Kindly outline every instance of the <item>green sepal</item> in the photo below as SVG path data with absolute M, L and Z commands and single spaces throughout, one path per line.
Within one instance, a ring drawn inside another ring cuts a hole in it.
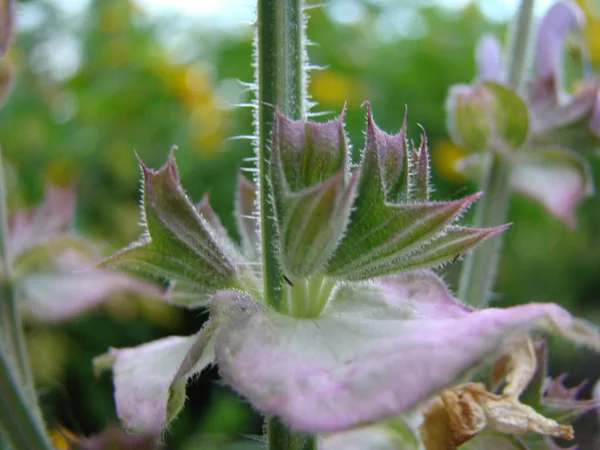
M 374 122 L 369 108 L 367 115 L 366 144 L 358 174 L 357 192 L 346 233 L 327 265 L 327 275 L 354 280 L 362 280 L 390 273 L 389 266 L 428 267 L 445 262 L 471 247 L 487 236 L 480 234 L 481 239 L 471 239 L 471 244 L 467 245 L 468 238 L 455 246 L 457 252 L 448 257 L 443 242 L 439 241 L 440 248 L 426 246 L 431 239 L 443 234 L 446 228 L 477 198 L 479 194 L 451 202 L 428 202 L 429 163 L 425 136 L 423 135 L 418 149 L 409 150 L 404 124 L 397 135 L 389 135 L 378 128 Z M 426 251 L 423 258 L 419 259 L 421 247 Z
M 143 174 L 143 200 L 142 205 L 145 233 L 141 240 L 120 251 L 102 263 L 105 266 L 117 267 L 132 271 L 139 271 L 148 275 L 173 282 L 182 282 L 200 293 L 230 286 L 235 272 L 234 254 L 222 234 L 225 230 L 217 226 L 206 205 L 200 204 L 201 214 L 188 198 L 181 187 L 172 151 L 166 166 L 157 171 L 150 170 L 140 161 Z M 207 215 L 208 219 L 202 216 Z
M 491 228 L 472 228 L 456 226 L 447 227 L 443 233 L 428 241 L 420 247 L 404 257 L 394 254 L 387 258 L 383 258 L 370 265 L 365 265 L 361 267 L 362 276 L 369 278 L 370 273 L 380 276 L 389 275 L 403 271 L 439 267 L 451 262 L 455 262 L 463 256 L 467 251 L 472 249 L 485 240 L 505 230 L 507 225 Z
M 344 111 L 337 119 L 324 123 L 318 123 L 302 120 L 291 120 L 276 112 L 272 139 L 271 160 L 271 176 L 284 186 L 288 192 L 295 193 L 319 184 L 343 169 L 347 170 L 348 162 L 348 147 L 343 122 Z M 274 196 L 278 196 L 278 192 L 273 192 Z
M 420 250 L 431 239 L 444 232 L 445 228 L 459 216 L 480 194 L 476 194 L 460 200 L 449 202 L 397 205 L 386 204 L 382 201 L 361 202 L 360 196 L 357 200 L 347 233 L 328 264 L 328 275 L 354 280 L 368 279 L 390 273 L 389 265 L 403 265 L 400 263 L 410 257 L 414 261 L 418 261 Z M 455 252 L 450 259 L 454 258 Z
M 515 91 L 499 83 L 490 81 L 468 85 L 457 85 L 452 87 L 446 104 L 448 127 L 452 140 L 460 147 L 470 152 L 476 153 L 488 151 L 492 148 L 502 150 L 517 150 L 523 145 L 527 138 L 529 129 L 529 115 L 527 105 Z
M 320 271 L 326 263 L 343 235 L 353 201 L 357 178 L 356 173 L 348 179 L 348 151 L 342 115 L 333 121 L 321 124 L 305 121 L 294 121 L 276 113 L 273 135 L 270 168 L 271 194 L 275 207 L 282 264 L 287 276 L 305 277 Z
M 336 247 L 345 229 L 353 199 L 356 176 L 352 177 L 349 184 L 345 186 L 345 174 L 340 172 L 321 184 L 296 195 L 290 196 L 287 200 L 282 216 L 281 225 L 281 237 L 283 261 L 284 266 L 291 276 L 306 276 L 316 273 L 324 266 Z

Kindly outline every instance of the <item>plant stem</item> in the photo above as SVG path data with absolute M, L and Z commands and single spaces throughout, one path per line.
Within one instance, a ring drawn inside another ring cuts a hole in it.
M 11 359 L 4 352 L 0 352 L 0 421 L 3 437 L 8 440 L 14 450 L 52 450 L 52 445 L 45 434 L 43 425 L 28 403 L 12 367 Z
M 477 307 L 483 307 L 487 305 L 489 293 L 493 286 L 502 245 L 502 238 L 498 236 L 483 244 L 468 255 L 463 266 L 459 287 L 459 297 L 467 304 Z M 489 161 L 483 175 L 481 186 L 485 195 L 479 200 L 474 223 L 474 227 L 492 227 L 506 223 L 510 190 L 511 164 L 497 153 L 490 149 Z M 512 28 L 506 82 L 508 86 L 518 91 L 523 83 L 523 76 L 528 54 L 533 11 L 534 0 L 521 0 L 515 23 Z
M 273 243 L 277 241 L 277 233 L 274 208 L 269 196 L 268 165 L 270 157 L 269 140 L 274 119 L 275 105 L 279 107 L 281 113 L 291 118 L 298 119 L 304 117 L 306 100 L 304 67 L 305 63 L 304 21 L 302 0 L 258 0 L 258 12 L 256 46 L 257 110 L 256 120 L 257 136 L 258 176 L 264 283 L 264 296 L 267 303 L 277 310 L 283 311 L 286 307 L 283 301 L 282 288 L 283 273 L 279 261 L 278 247 Z
M 292 431 L 284 424 L 276 418 L 268 418 L 266 423 L 267 425 L 267 430 L 266 434 L 268 443 L 267 450 L 316 450 L 318 447 L 317 438 L 311 435 Z
M 256 43 L 256 62 L 257 99 L 256 122 L 258 167 L 257 179 L 259 188 L 260 220 L 264 284 L 264 297 L 267 303 L 276 310 L 284 312 L 288 306 L 284 301 L 282 285 L 284 275 L 280 263 L 279 249 L 274 243 L 278 240 L 274 208 L 269 196 L 268 165 L 270 158 L 269 140 L 274 118 L 276 104 L 281 113 L 293 119 L 304 119 L 306 104 L 306 88 L 305 65 L 306 56 L 304 32 L 303 0 L 258 0 L 258 13 Z M 275 418 L 266 418 L 266 434 L 269 450 L 309 450 L 316 449 L 316 438 L 295 432 Z
M 1 151 L 0 153 L 0 259 L 1 263 L 0 280 L 0 354 L 14 369 L 16 378 L 15 382 L 20 383 L 20 390 L 29 409 L 30 416 L 35 418 L 35 424 L 31 424 L 32 427 L 39 427 L 40 433 L 44 431 L 42 416 L 37 401 L 33 379 L 29 365 L 29 361 L 22 326 L 19 307 L 17 302 L 8 243 L 8 217 L 6 203 L 6 186 Z M 11 425 L 6 425 L 3 417 L 0 423 L 0 428 L 6 429 Z M 9 386 L 5 387 L 3 378 L 1 389 L 9 389 Z M 8 365 L 4 370 L 9 370 Z

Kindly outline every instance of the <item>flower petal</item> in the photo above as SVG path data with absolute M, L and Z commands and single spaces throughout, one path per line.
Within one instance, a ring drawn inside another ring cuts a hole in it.
M 162 431 L 181 409 L 185 400 L 185 388 L 187 380 L 213 362 L 214 354 L 211 326 L 207 325 L 196 336 L 182 337 L 174 336 L 154 341 L 137 347 L 120 349 L 111 349 L 109 354 L 113 361 L 113 372 L 117 413 L 126 428 L 137 433 L 158 434 Z
M 55 255 L 52 260 L 52 266 L 47 267 L 49 271 L 26 274 L 17 280 L 18 291 L 22 297 L 21 304 L 26 317 L 45 322 L 55 322 L 68 319 L 97 306 L 111 296 L 124 292 L 132 292 L 156 298 L 163 298 L 163 293 L 159 287 L 128 275 L 104 269 L 85 269 L 93 266 L 95 261 L 77 250 L 71 249 Z
M 28 249 L 40 245 L 50 238 L 68 231 L 72 223 L 74 210 L 74 195 L 72 190 L 50 186 L 46 189 L 44 202 L 40 205 L 29 210 L 17 211 L 9 216 L 9 233 L 10 239 L 9 244 L 10 254 L 14 257 Z
M 558 81 L 558 86 L 561 86 L 562 80 L 562 61 L 564 49 L 563 45 L 568 33 L 574 29 L 581 29 L 585 21 L 583 13 L 577 5 L 569 1 L 558 1 L 551 6 L 542 19 L 537 33 L 535 57 L 535 66 L 536 74 L 541 77 L 555 77 Z
M 600 348 L 600 336 L 587 325 L 571 317 L 568 312 L 554 304 L 532 304 L 503 309 L 489 309 L 471 312 L 455 301 L 434 274 L 425 273 L 385 280 L 379 289 L 360 288 L 354 291 L 356 298 L 339 299 L 340 294 L 348 294 L 350 288 L 339 290 L 337 301 L 319 318 L 300 320 L 281 315 L 258 304 L 244 294 L 234 292 L 215 298 L 213 313 L 221 324 L 216 340 L 216 356 L 225 380 L 264 413 L 277 415 L 295 429 L 320 433 L 335 432 L 400 413 L 416 406 L 499 352 L 522 334 L 534 329 L 563 335 L 572 341 Z M 361 299 L 367 300 L 359 319 L 343 309 L 343 304 Z
M 594 191 L 589 166 L 583 158 L 572 152 L 559 149 L 544 149 L 544 150 L 525 152 L 520 155 L 519 163 L 515 165 L 512 175 L 512 184 L 515 189 L 537 200 L 552 214 L 563 221 L 571 227 L 575 227 L 575 207 L 580 200 Z
M 482 80 L 487 80 L 499 82 L 502 80 L 504 69 L 502 46 L 496 37 L 487 33 L 478 42 L 475 55 L 478 78 Z

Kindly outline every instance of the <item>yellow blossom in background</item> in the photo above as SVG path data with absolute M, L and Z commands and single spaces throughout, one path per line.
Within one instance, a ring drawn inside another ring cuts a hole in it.
M 53 447 L 57 450 L 69 450 L 72 448 L 69 444 L 78 441 L 76 435 L 66 428 L 62 426 L 59 426 L 50 431 L 50 437 Z
M 600 65 L 600 1 L 596 0 L 575 0 L 583 10 L 586 17 L 586 23 L 584 29 L 584 34 L 590 53 L 591 59 L 594 65 Z
M 434 142 L 431 154 L 433 168 L 439 175 L 448 180 L 457 183 L 462 183 L 466 181 L 467 177 L 462 173 L 457 170 L 457 162 L 461 159 L 466 156 L 466 152 L 447 139 Z
M 74 161 L 66 156 L 62 156 L 51 160 L 44 168 L 42 177 L 54 185 L 64 187 L 69 187 L 73 182 L 77 169 L 74 165 Z
M 309 89 L 313 99 L 320 104 L 325 105 L 333 105 L 338 106 L 345 103 L 350 107 L 357 107 L 368 98 L 366 86 L 358 80 L 342 73 L 329 69 L 324 70 L 311 73 L 311 81 Z
M 202 66 L 187 64 L 175 65 L 161 58 L 155 65 L 157 73 L 171 93 L 180 100 L 189 118 L 189 128 L 195 151 L 205 156 L 215 154 L 222 148 L 222 144 L 227 134 L 227 125 L 225 109 L 223 102 L 216 94 L 213 88 L 211 77 L 208 69 Z

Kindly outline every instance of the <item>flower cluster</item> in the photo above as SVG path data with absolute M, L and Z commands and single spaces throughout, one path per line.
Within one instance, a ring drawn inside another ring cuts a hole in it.
M 268 194 L 274 207 L 277 238 L 273 243 L 284 277 L 281 288 L 284 305 L 276 311 L 264 300 L 262 266 L 256 262 L 261 250 L 255 186 L 240 177 L 235 208 L 242 242 L 232 241 L 205 199 L 195 206 L 182 190 L 173 154 L 163 168 L 154 172 L 141 163 L 143 175 L 143 217 L 145 230 L 140 240 L 107 260 L 105 265 L 135 270 L 170 282 L 170 299 L 187 307 L 208 306 L 211 318 L 195 336 L 166 338 L 133 348 L 115 349 L 95 360 L 98 369 L 112 367 L 118 415 L 129 430 L 160 434 L 184 405 L 186 380 L 216 362 L 225 381 L 264 414 L 275 415 L 297 430 L 321 434 L 336 433 L 386 418 L 398 429 L 405 429 L 417 449 L 422 441 L 415 424 L 407 425 L 407 414 L 419 414 L 430 402 L 483 364 L 511 354 L 532 330 L 561 335 L 573 342 L 600 350 L 600 336 L 594 329 L 555 304 L 531 304 L 502 309 L 475 310 L 458 302 L 431 269 L 448 263 L 505 228 L 475 229 L 454 224 L 479 194 L 448 202 L 430 201 L 429 161 L 425 134 L 417 147 L 407 140 L 405 123 L 398 134 L 390 135 L 377 128 L 368 109 L 366 142 L 359 164 L 351 165 L 342 116 L 327 123 L 291 120 L 276 112 L 270 152 Z
M 580 153 L 590 153 L 600 147 L 600 111 L 598 103 L 600 85 L 595 77 L 585 73 L 575 86 L 570 86 L 565 75 L 565 56 L 567 39 L 575 32 L 580 40 L 585 17 L 577 5 L 567 1 L 559 1 L 552 5 L 542 19 L 537 30 L 533 75 L 519 93 L 502 84 L 508 77 L 500 42 L 488 34 L 481 39 L 476 51 L 477 76 L 473 84 L 452 86 L 447 105 L 449 128 L 452 139 L 460 147 L 473 154 L 457 162 L 460 170 L 475 175 L 485 163 L 483 152 L 489 150 L 505 159 L 513 167 L 511 179 L 514 189 L 538 201 L 552 214 L 572 227 L 575 223 L 574 209 L 580 200 L 594 191 L 589 165 Z M 585 50 L 582 45 L 579 54 L 585 59 Z M 587 61 L 582 61 L 583 67 L 589 65 Z

